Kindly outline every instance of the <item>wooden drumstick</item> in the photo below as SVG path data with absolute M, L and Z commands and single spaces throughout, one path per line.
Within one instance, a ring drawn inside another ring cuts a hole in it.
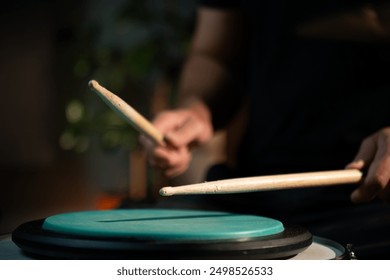
M 123 100 L 119 97 L 105 88 L 100 85 L 97 81 L 91 80 L 89 83 L 90 88 L 98 94 L 102 99 L 111 109 L 117 113 L 137 130 L 149 138 L 157 144 L 161 145 L 165 145 L 165 139 L 163 134 L 159 131 L 145 118 L 133 108 Z
M 325 171 L 317 172 L 297 173 L 291 174 L 264 176 L 251 177 L 212 181 L 196 184 L 173 187 L 170 186 L 160 189 L 160 194 L 163 196 L 184 195 L 203 194 L 216 194 L 239 193 L 278 190 L 311 187 L 328 186 L 344 184 L 350 184 L 359 183 L 362 179 L 362 174 L 359 170 L 353 169 L 349 169 L 345 170 Z

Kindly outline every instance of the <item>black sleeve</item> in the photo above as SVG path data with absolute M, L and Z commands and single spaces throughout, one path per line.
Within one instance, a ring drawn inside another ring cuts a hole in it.
M 240 1 L 234 0 L 199 0 L 198 2 L 198 6 L 202 6 L 212 8 L 225 9 L 229 9 L 238 7 L 240 3 Z

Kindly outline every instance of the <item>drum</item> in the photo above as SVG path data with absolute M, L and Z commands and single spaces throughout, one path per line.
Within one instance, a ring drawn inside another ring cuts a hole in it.
M 299 226 L 287 226 L 276 220 L 260 216 L 214 211 L 158 209 L 130 209 L 124 210 L 89 211 L 67 213 L 52 216 L 42 220 L 33 221 L 20 225 L 12 234 L 12 241 L 26 253 L 38 258 L 73 259 L 222 259 L 286 259 L 298 255 L 312 244 L 312 236 L 309 231 Z
M 356 258 L 353 252 L 348 251 L 347 249 L 340 244 L 332 240 L 316 236 L 313 236 L 313 243 L 305 250 L 290 259 L 295 260 L 343 260 L 354 259 Z

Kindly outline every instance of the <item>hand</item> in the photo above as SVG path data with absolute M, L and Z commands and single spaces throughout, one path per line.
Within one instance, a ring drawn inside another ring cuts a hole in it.
M 163 112 L 158 115 L 153 122 L 156 128 L 164 134 L 166 139 L 166 146 L 157 145 L 142 135 L 140 140 L 146 150 L 149 163 L 153 166 L 162 169 L 166 177 L 174 177 L 181 174 L 187 170 L 191 159 L 191 147 L 204 143 L 210 139 L 213 133 L 211 121 L 208 111 L 204 105 L 197 104 L 191 107 Z
M 347 168 L 358 169 L 360 170 L 367 169 L 367 175 L 361 186 L 354 191 L 351 195 L 351 200 L 356 203 L 368 202 L 372 200 L 376 197 L 378 197 L 383 200 L 390 202 L 390 127 L 383 129 L 372 135 L 364 139 L 356 156 L 352 163 L 348 164 Z

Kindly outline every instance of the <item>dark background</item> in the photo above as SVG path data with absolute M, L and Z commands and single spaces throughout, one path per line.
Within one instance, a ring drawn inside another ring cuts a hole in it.
M 150 184 L 150 171 L 145 167 L 135 131 L 115 115 L 87 88 L 88 80 L 94 79 L 120 96 L 149 118 L 155 113 L 171 104 L 175 94 L 176 77 L 187 49 L 195 15 L 195 1 L 168 0 L 164 1 L 151 0 L 143 1 L 120 0 L 72 1 L 17 1 L 3 2 L 0 8 L 0 85 L 1 89 L 0 118 L 0 234 L 8 233 L 24 221 L 46 217 L 55 213 L 79 210 L 115 207 L 118 202 L 114 197 L 134 195 L 136 200 L 148 199 L 149 191 L 141 190 Z

